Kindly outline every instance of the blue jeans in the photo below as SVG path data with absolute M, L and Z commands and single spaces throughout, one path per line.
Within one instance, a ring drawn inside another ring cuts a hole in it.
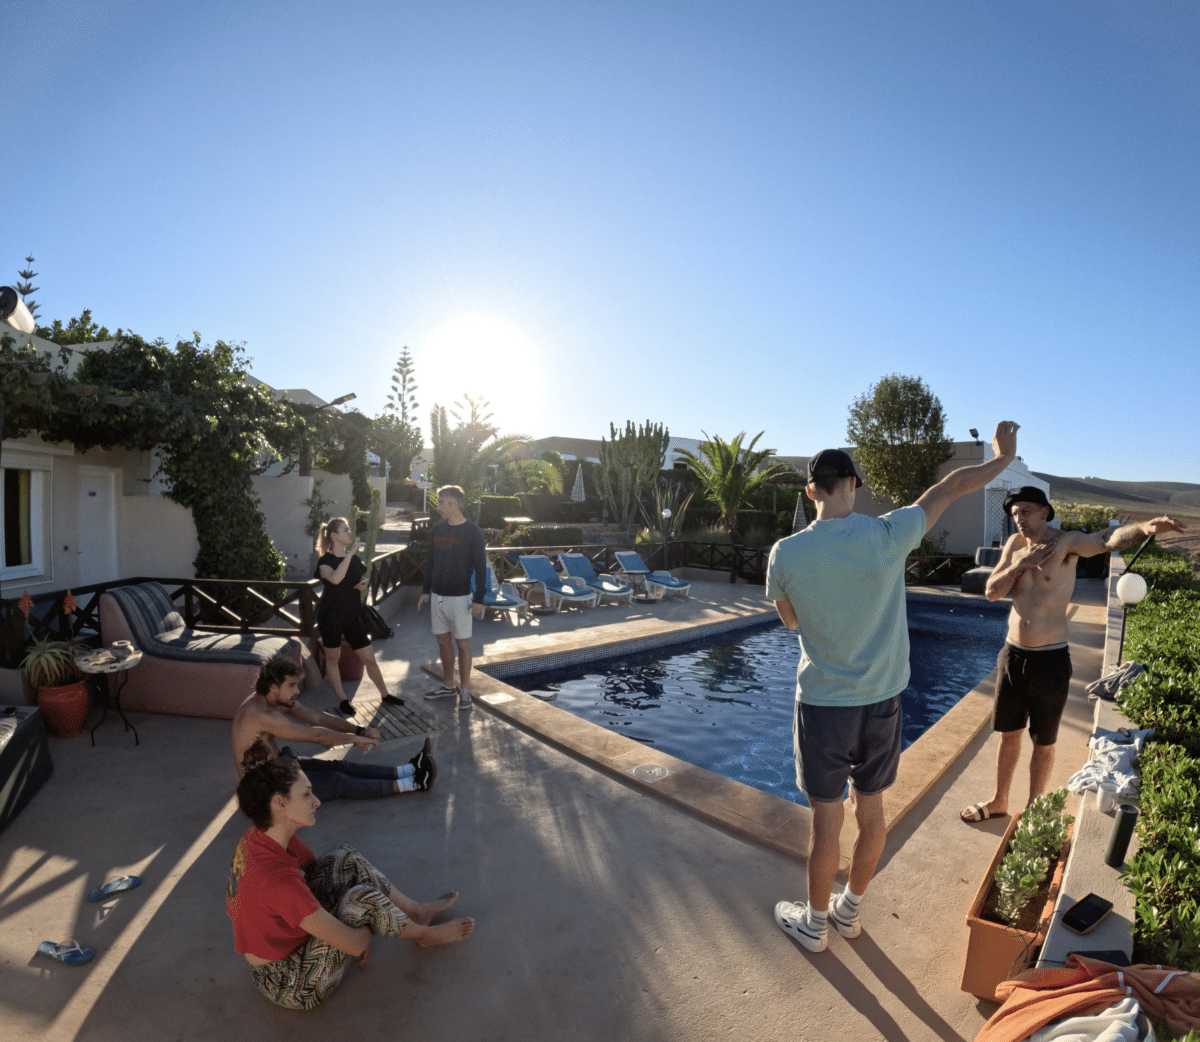
M 373 799 L 393 795 L 395 791 L 396 769 L 392 766 L 296 757 L 290 747 L 284 746 L 280 755 L 297 759 L 301 769 L 309 778 L 314 793 L 320 801 L 342 799 Z

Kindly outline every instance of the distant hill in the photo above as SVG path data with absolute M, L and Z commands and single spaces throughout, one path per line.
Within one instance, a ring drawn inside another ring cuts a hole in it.
M 1200 485 L 1180 482 L 1123 482 L 1091 477 L 1083 478 L 1069 478 L 1038 472 L 1032 472 L 1039 478 L 1051 484 L 1051 499 L 1089 503 L 1133 510 L 1154 510 L 1169 506 L 1181 512 L 1194 513 L 1200 510 Z

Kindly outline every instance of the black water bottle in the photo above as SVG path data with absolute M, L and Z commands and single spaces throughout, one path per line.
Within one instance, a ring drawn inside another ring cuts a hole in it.
M 1121 804 L 1118 808 L 1105 856 L 1105 864 L 1118 869 L 1124 864 L 1125 858 L 1139 812 L 1137 807 L 1125 804 Z

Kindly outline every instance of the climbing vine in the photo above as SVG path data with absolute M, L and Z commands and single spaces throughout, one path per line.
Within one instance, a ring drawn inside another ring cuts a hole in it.
M 64 346 L 57 361 L 27 346 L 15 347 L 10 339 L 0 340 L 0 385 L 5 405 L 4 431 L 9 438 L 37 432 L 52 441 L 73 443 L 82 452 L 93 446 L 161 451 L 161 470 L 168 483 L 167 497 L 191 510 L 201 548 L 194 564 L 198 578 L 280 579 L 283 574 L 283 561 L 270 539 L 250 478 L 277 455 L 291 454 L 299 440 L 299 418 L 264 386 L 245 383 L 244 348 L 218 341 L 210 347 L 201 345 L 199 333 L 170 347 L 162 339 L 149 343 L 132 334 L 122 334 L 111 350 L 87 352 L 73 376 L 67 370 L 72 353 Z

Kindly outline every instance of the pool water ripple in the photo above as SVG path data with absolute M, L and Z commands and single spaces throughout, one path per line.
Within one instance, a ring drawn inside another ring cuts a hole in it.
M 695 765 L 801 804 L 806 802 L 795 788 L 791 732 L 799 648 L 797 637 L 777 622 L 687 645 L 636 654 L 551 672 L 508 678 L 505 682 L 543 698 L 552 696 L 560 708 Z M 911 683 L 901 697 L 904 711 L 903 743 L 906 748 L 991 671 L 1005 635 L 1005 616 L 1001 612 L 909 604 Z

